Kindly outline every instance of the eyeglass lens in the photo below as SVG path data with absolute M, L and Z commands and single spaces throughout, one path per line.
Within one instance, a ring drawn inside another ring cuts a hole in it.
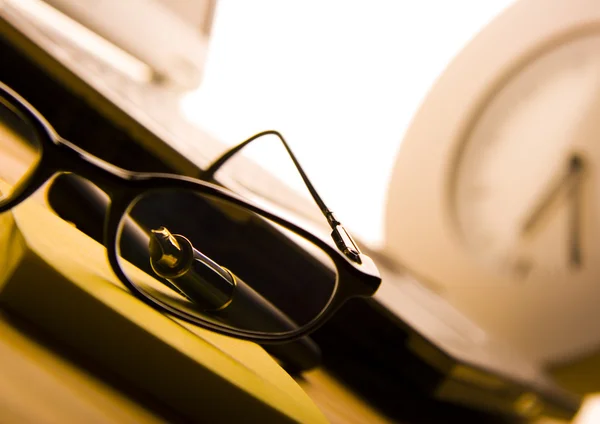
M 232 203 L 192 190 L 157 190 L 145 193 L 133 202 L 121 223 L 117 244 L 117 250 L 120 267 L 131 283 L 144 294 L 186 314 L 194 319 L 212 323 L 226 329 L 240 330 L 253 333 L 290 333 L 312 322 L 329 304 L 337 285 L 337 272 L 331 258 L 311 242 L 267 219 Z

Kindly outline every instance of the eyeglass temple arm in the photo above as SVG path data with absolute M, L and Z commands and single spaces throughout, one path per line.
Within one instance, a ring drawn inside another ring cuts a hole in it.
M 256 134 L 230 149 L 212 163 L 206 170 L 201 173 L 201 177 L 207 180 L 211 180 L 219 169 L 233 156 L 251 142 L 263 136 L 270 135 L 275 135 L 281 141 L 294 164 L 312 197 L 327 220 L 332 230 L 332 236 L 337 246 L 351 259 L 360 263 L 360 250 L 350 235 L 336 218 L 333 213 L 325 204 L 310 181 L 285 139 L 278 131 L 272 130 L 268 130 Z

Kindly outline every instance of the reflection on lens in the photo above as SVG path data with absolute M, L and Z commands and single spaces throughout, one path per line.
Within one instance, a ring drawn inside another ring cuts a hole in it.
M 0 96 L 0 180 L 1 202 L 7 202 L 16 190 L 20 183 L 24 182 L 29 173 L 35 168 L 41 155 L 41 145 L 33 125 L 4 99 Z
M 225 329 L 235 329 L 257 334 L 283 334 L 293 332 L 310 323 L 327 307 L 336 289 L 337 273 L 331 258 L 313 244 L 269 220 L 230 203 L 201 193 L 185 190 L 157 190 L 143 195 L 132 203 L 122 221 L 117 242 L 119 265 L 130 282 L 140 291 L 158 302 L 182 312 L 195 320 L 209 322 Z

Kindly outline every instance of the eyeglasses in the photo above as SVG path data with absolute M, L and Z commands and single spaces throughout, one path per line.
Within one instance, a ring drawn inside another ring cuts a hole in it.
M 176 175 L 131 172 L 107 163 L 60 137 L 38 112 L 10 88 L 0 82 L 0 178 L 8 185 L 0 200 L 0 212 L 5 212 L 20 203 L 57 174 L 71 173 L 87 179 L 108 195 L 110 202 L 104 224 L 104 242 L 111 267 L 122 283 L 138 298 L 161 311 L 217 332 L 261 343 L 290 341 L 304 336 L 317 328 L 342 304 L 351 297 L 374 295 L 380 283 L 379 273 L 371 259 L 360 251 L 356 244 L 320 198 L 284 139 L 278 132 L 269 131 L 255 135 L 227 152 L 204 171 L 203 178 L 210 180 L 224 163 L 249 143 L 266 134 L 278 135 L 307 187 L 332 229 L 331 238 L 316 235 L 254 204 L 217 184 Z

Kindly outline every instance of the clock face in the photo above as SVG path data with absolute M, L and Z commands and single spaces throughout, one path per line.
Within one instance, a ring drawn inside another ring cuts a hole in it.
M 450 185 L 451 206 L 459 236 L 483 263 L 514 281 L 570 281 L 574 278 L 589 278 L 596 258 L 592 255 L 600 249 L 599 219 L 600 215 L 598 174 L 596 166 L 600 161 L 600 35 L 589 35 L 571 40 L 531 57 L 507 77 L 477 115 L 456 157 Z

